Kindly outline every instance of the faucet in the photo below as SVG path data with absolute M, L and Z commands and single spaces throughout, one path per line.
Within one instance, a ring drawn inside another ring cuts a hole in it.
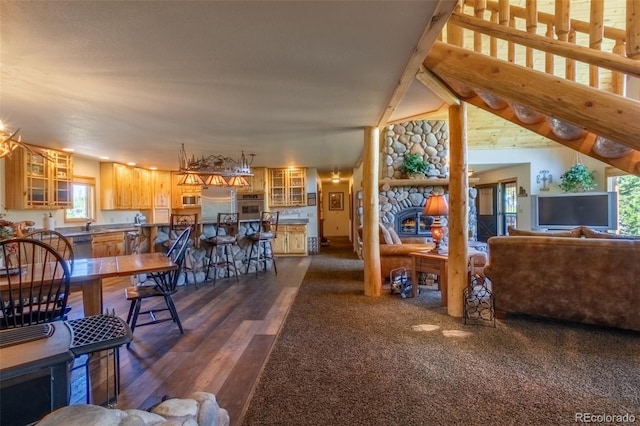
M 85 231 L 89 231 L 90 230 L 90 226 L 92 222 L 91 221 L 87 221 L 85 227 Z

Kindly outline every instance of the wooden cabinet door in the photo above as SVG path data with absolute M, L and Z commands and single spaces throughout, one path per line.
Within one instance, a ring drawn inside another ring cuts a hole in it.
M 123 209 L 129 209 L 133 207 L 133 173 L 131 168 L 125 165 L 113 163 L 114 170 L 115 202 L 116 208 Z
M 133 178 L 134 198 L 133 207 L 137 209 L 148 209 L 152 208 L 153 190 L 151 170 L 139 168 L 133 168 Z
M 273 241 L 273 252 L 276 254 L 288 254 L 288 232 L 286 231 L 286 227 L 280 226 L 277 233 L 276 237 Z
M 171 173 L 168 171 L 156 171 L 158 170 L 152 172 L 153 180 L 153 208 L 171 208 Z
M 291 254 L 307 254 L 306 239 L 306 226 L 290 226 L 288 234 L 288 252 Z

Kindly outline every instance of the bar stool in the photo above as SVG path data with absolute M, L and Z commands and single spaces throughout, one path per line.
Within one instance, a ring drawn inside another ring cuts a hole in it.
M 226 277 L 230 277 L 231 272 L 231 268 L 233 268 L 236 280 L 239 281 L 238 275 L 238 271 L 236 266 L 232 247 L 237 244 L 237 236 L 239 229 L 239 213 L 218 213 L 216 227 L 215 235 L 202 241 L 207 245 L 207 254 L 205 258 L 207 263 L 206 274 L 206 279 L 209 279 L 210 268 L 213 266 L 214 271 L 213 282 L 215 285 L 218 275 L 218 268 L 226 268 Z M 220 251 L 222 251 L 223 258 L 221 259 Z
M 255 233 L 245 237 L 251 241 L 251 246 L 247 263 L 245 274 L 249 273 L 251 262 L 255 260 L 256 266 L 256 278 L 258 272 L 260 263 L 263 263 L 263 270 L 267 271 L 267 262 L 272 261 L 274 271 L 277 276 L 277 269 L 275 259 L 273 255 L 273 249 L 272 242 L 276 237 L 279 218 L 279 212 L 261 212 L 261 217 L 259 225 L 259 230 Z

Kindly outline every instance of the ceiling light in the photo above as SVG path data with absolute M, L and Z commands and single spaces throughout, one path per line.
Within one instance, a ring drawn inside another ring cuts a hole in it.
M 233 176 L 229 179 L 228 184 L 230 186 L 249 186 L 249 183 L 244 176 Z
M 106 160 L 110 159 L 109 158 L 108 156 L 100 156 L 99 159 Z
M 63 148 L 62 151 L 67 152 L 75 152 L 75 149 L 71 148 Z
M 15 138 L 20 129 L 18 129 L 12 133 L 5 128 L 4 124 L 0 121 L 0 159 L 10 154 L 18 147 L 23 147 L 29 149 L 21 142 L 21 138 L 19 135 L 17 140 Z
M 338 171 L 334 171 L 331 179 L 332 183 L 339 183 L 340 181 L 340 175 Z
M 226 186 L 227 184 L 226 180 L 220 175 L 219 175 L 211 174 L 213 175 L 200 176 L 200 178 L 204 180 L 206 186 Z
M 205 181 L 196 173 L 185 173 L 180 179 L 177 184 L 178 185 L 185 185 L 192 186 L 205 185 Z
M 229 180 L 228 184 L 235 186 L 245 186 L 250 185 L 244 177 L 253 175 L 250 167 L 253 161 L 254 154 L 249 154 L 250 160 L 245 155 L 243 150 L 239 159 L 237 160 L 221 155 L 210 155 L 206 157 L 202 156 L 199 160 L 194 156 L 188 157 L 182 143 L 179 150 L 179 172 L 186 175 L 191 174 L 198 175 L 204 186 L 208 180 L 207 176 L 218 176 L 224 178 L 231 178 L 238 177 L 243 179 L 237 179 L 232 182 Z
M 150 170 L 157 170 L 157 167 L 149 167 Z
M 134 166 L 137 164 L 134 162 L 130 162 L 126 163 L 128 166 Z

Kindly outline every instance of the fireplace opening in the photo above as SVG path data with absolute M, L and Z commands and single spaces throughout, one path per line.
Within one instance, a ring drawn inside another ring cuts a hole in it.
M 409 208 L 396 215 L 395 229 L 399 236 L 420 236 L 429 237 L 431 236 L 431 232 L 430 228 L 433 221 L 433 217 L 424 215 L 422 207 L 418 207 L 414 208 Z

